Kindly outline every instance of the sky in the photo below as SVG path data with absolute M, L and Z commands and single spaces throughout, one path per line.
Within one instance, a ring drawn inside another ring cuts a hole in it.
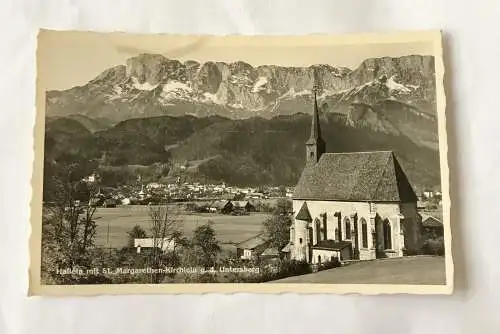
M 269 64 L 288 66 L 308 66 L 314 64 L 326 64 L 354 69 L 365 59 L 385 56 L 396 57 L 414 54 L 433 55 L 433 44 L 421 35 L 411 35 L 403 38 L 389 34 L 375 39 L 371 36 L 334 36 L 320 35 L 295 37 L 287 36 L 248 37 L 236 36 L 218 37 L 210 36 L 148 35 L 143 34 L 45 31 L 40 32 L 37 54 L 39 82 L 48 90 L 62 90 L 87 83 L 109 67 L 125 64 L 127 59 L 143 53 L 161 54 L 168 58 L 181 60 L 195 60 L 199 62 L 212 61 L 222 61 L 227 62 L 244 61 L 254 66 Z

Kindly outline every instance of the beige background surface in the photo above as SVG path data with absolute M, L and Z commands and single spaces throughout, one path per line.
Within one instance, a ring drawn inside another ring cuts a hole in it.
M 214 1 L 208 6 L 204 0 L 154 1 L 71 0 L 0 1 L 0 97 L 2 104 L 0 111 L 0 155 L 2 159 L 0 178 L 3 199 L 0 203 L 0 221 L 2 225 L 0 292 L 0 332 L 9 334 L 28 333 L 236 333 L 330 333 L 334 330 L 343 333 L 498 333 L 500 326 L 498 311 L 500 304 L 498 243 L 500 207 L 497 202 L 499 185 L 500 115 L 497 111 L 500 44 L 496 34 L 500 29 L 500 2 L 490 0 L 419 0 L 417 6 L 413 0 L 350 0 L 298 1 L 284 0 Z M 29 257 L 28 247 L 33 149 L 36 32 L 40 26 L 54 28 L 115 31 L 232 34 L 302 34 L 322 32 L 355 32 L 390 30 L 443 28 L 447 37 L 444 51 L 447 69 L 445 80 L 448 103 L 447 126 L 449 141 L 450 182 L 453 206 L 451 213 L 456 280 L 454 294 L 450 296 L 352 296 L 282 294 L 277 296 L 241 294 L 228 295 L 132 296 L 81 298 L 27 298 Z

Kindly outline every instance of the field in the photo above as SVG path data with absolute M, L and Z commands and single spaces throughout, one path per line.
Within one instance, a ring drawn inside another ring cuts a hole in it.
M 183 212 L 177 216 L 182 230 L 186 236 L 191 237 L 195 228 L 212 220 L 217 239 L 222 243 L 240 242 L 256 235 L 262 230 L 262 223 L 268 216 L 269 214 L 255 213 L 245 216 L 236 216 L 217 214 L 202 214 L 198 213 L 194 214 Z M 137 225 L 149 232 L 151 225 L 149 218 L 147 206 L 126 206 L 114 208 L 99 208 L 95 214 L 97 226 L 96 241 L 97 246 L 109 248 L 119 248 L 126 246 L 128 238 L 127 232 Z
M 272 283 L 318 283 L 341 284 L 410 284 L 445 285 L 445 257 L 423 256 L 410 257 L 389 259 L 382 259 L 370 261 L 358 262 L 342 267 L 321 271 L 316 273 L 286 278 Z

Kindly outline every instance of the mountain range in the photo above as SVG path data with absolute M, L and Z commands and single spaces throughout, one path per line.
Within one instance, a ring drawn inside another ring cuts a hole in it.
M 61 117 L 50 119 L 46 124 L 45 149 L 45 162 L 61 162 L 70 155 L 77 156 L 81 159 L 99 161 L 100 167 L 149 166 L 158 163 L 168 165 L 169 177 L 181 176 L 193 181 L 225 182 L 237 185 L 295 184 L 304 166 L 305 158 L 305 142 L 309 135 L 310 125 L 310 114 L 280 115 L 270 120 L 256 117 L 247 119 L 233 120 L 216 116 L 201 118 L 190 116 L 164 116 L 127 120 L 103 131 L 91 132 L 76 119 Z M 394 150 L 399 158 L 413 185 L 419 189 L 439 185 L 439 156 L 437 151 L 423 146 L 418 146 L 407 137 L 347 126 L 344 114 L 323 114 L 321 119 L 328 152 L 348 152 L 382 150 Z
M 241 61 L 231 63 L 170 60 L 160 55 L 143 54 L 129 59 L 126 63 L 108 69 L 86 84 L 65 90 L 47 92 L 46 156 L 54 160 L 62 152 L 71 152 L 105 160 L 109 165 L 146 164 L 162 162 L 196 161 L 195 174 L 206 179 L 248 184 L 271 183 L 293 184 L 298 178 L 304 161 L 304 142 L 308 134 L 313 102 L 312 86 L 318 86 L 318 100 L 322 121 L 322 127 L 331 152 L 392 149 L 398 153 L 414 184 L 429 186 L 439 184 L 439 167 L 434 65 L 434 57 L 416 55 L 394 58 L 390 57 L 367 59 L 355 70 L 327 65 L 314 65 L 307 67 L 288 67 L 272 65 L 253 66 Z

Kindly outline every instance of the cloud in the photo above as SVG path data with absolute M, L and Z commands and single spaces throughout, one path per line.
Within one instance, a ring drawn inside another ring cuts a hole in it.
M 178 58 L 183 57 L 198 50 L 204 46 L 210 37 L 200 37 L 195 41 L 183 46 L 179 47 L 166 51 L 162 51 L 158 49 L 152 49 L 138 48 L 133 46 L 120 44 L 114 45 L 115 50 L 121 54 L 125 54 L 128 56 L 135 56 L 140 54 L 149 53 L 160 54 L 168 58 Z

